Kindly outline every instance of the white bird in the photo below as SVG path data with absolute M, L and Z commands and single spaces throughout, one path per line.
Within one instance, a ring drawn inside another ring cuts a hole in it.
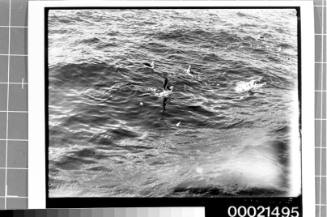
M 155 65 L 153 60 L 151 63 L 143 63 L 143 65 L 145 65 L 147 67 L 154 69 Z
M 181 122 L 180 120 L 176 125 L 178 128 L 180 126 Z
M 202 174 L 203 172 L 203 168 L 199 167 L 195 167 L 197 168 L 195 169 L 197 173 Z
M 165 98 L 170 96 L 173 92 L 173 86 L 170 86 L 170 89 L 165 90 L 161 91 L 163 92 L 155 93 L 155 96 L 162 98 Z
M 188 74 L 188 75 L 193 77 L 193 73 L 191 71 L 191 66 L 190 64 L 187 70 L 186 69 L 186 74 Z

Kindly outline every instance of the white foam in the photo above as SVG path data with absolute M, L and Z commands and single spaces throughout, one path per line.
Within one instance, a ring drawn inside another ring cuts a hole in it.
M 237 83 L 234 89 L 237 93 L 248 92 L 246 91 L 254 90 L 258 89 L 266 85 L 266 83 L 255 83 L 259 81 L 258 79 L 253 79 L 255 80 L 252 80 L 248 82 L 246 82 L 242 81 Z

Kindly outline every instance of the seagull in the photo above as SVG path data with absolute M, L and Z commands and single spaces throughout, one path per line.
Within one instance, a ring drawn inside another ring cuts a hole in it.
M 194 74 L 191 70 L 191 65 L 189 65 L 189 66 L 185 73 L 192 77 L 193 77 Z
M 145 65 L 147 67 L 154 69 L 155 65 L 154 67 L 154 61 L 153 61 L 150 63 L 145 62 L 147 63 L 143 63 L 143 65 Z
M 191 71 L 191 66 L 190 64 L 186 72 L 187 73 L 189 74 Z

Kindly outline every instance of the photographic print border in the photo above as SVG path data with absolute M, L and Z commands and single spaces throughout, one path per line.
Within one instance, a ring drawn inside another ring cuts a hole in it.
M 301 98 L 301 66 L 301 55 L 299 55 L 301 52 L 301 18 L 300 7 L 218 7 L 154 7 L 148 6 L 150 7 L 45 7 L 44 12 L 46 17 L 44 38 L 45 46 L 45 120 L 46 132 L 45 131 L 46 146 L 46 207 L 53 208 L 57 208 L 61 207 L 66 208 L 70 207 L 81 208 L 94 207 L 96 206 L 105 207 L 109 205 L 114 207 L 121 206 L 174 206 L 209 206 L 209 204 L 224 204 L 226 200 L 228 201 L 226 206 L 232 202 L 237 201 L 244 206 L 253 204 L 253 202 L 257 201 L 261 203 L 267 198 L 269 198 L 266 205 L 275 203 L 279 204 L 288 203 L 291 207 L 302 201 L 302 196 L 294 197 L 272 197 L 268 196 L 262 197 L 258 197 L 254 196 L 253 198 L 247 196 L 227 197 L 148 197 L 68 197 L 62 198 L 49 196 L 49 148 L 50 144 L 49 133 L 50 129 L 49 124 L 49 56 L 48 52 L 49 50 L 49 25 L 49 11 L 54 10 L 85 10 L 128 9 L 142 10 L 143 9 L 180 9 L 184 10 L 195 9 L 220 9 L 224 10 L 233 9 L 268 9 L 272 10 L 285 9 L 295 9 L 297 18 L 297 71 L 298 79 L 297 79 L 299 107 L 299 119 L 298 117 L 300 131 L 301 133 L 301 121 L 302 117 Z M 300 146 L 302 146 L 302 138 L 300 133 Z M 302 170 L 301 172 L 301 187 L 302 185 Z M 302 163 L 302 156 L 301 158 L 301 165 Z M 301 188 L 301 195 L 302 193 L 302 186 Z

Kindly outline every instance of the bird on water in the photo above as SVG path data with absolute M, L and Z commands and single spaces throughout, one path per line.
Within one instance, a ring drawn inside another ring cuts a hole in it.
M 194 74 L 192 70 L 191 69 L 191 65 L 189 65 L 187 70 L 185 72 L 186 74 L 192 77 L 194 76 Z
M 149 68 L 154 69 L 155 65 L 153 60 L 151 63 L 146 62 L 142 64 L 145 66 Z
M 169 82 L 167 77 L 164 78 L 163 90 L 162 94 L 163 98 L 163 104 L 162 102 L 163 110 L 164 111 L 166 110 L 167 100 L 168 102 L 168 97 L 172 94 L 173 88 L 173 86 L 169 86 L 168 83 Z

